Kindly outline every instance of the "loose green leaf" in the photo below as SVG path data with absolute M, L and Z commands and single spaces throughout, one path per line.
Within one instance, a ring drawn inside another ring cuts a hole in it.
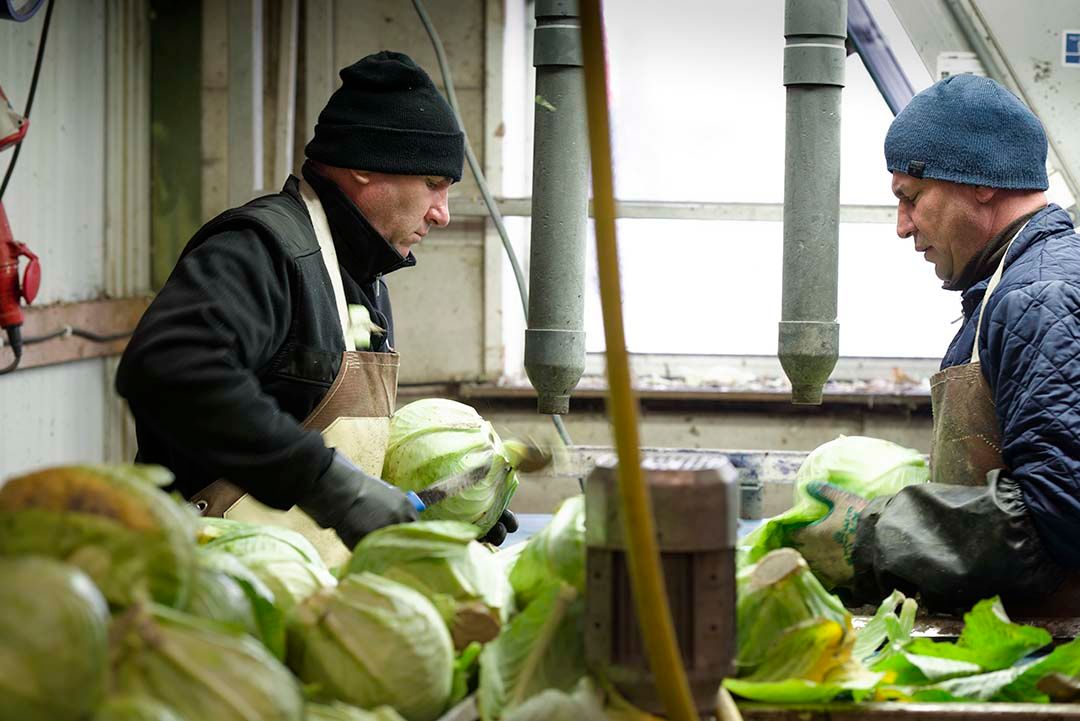
M 583 658 L 584 650 L 580 621 L 583 611 L 583 601 L 575 589 L 567 584 L 553 583 L 507 625 L 498 638 L 486 646 L 480 656 L 479 710 L 483 721 L 495 721 L 507 711 L 546 689 L 569 691 L 585 674 Z
M 452 707 L 468 696 L 472 691 L 479 672 L 479 658 L 483 648 L 481 643 L 473 642 L 460 652 L 454 661 L 453 676 L 450 698 L 447 706 Z
M 967 662 L 978 666 L 980 671 L 995 671 L 1008 668 L 1021 659 L 1049 644 L 1053 639 L 1045 629 L 1012 623 L 1008 618 L 998 598 L 994 597 L 979 602 L 964 617 L 965 625 L 960 637 L 955 644 L 924 639 L 915 639 L 906 647 L 906 651 L 926 657 L 930 656 Z
M 523 607 L 533 600 L 540 591 L 554 579 L 558 578 L 572 585 L 580 592 L 584 593 L 585 575 L 585 507 L 583 494 L 566 499 L 558 508 L 550 523 L 530 539 L 513 565 L 510 575 L 510 582 L 516 595 L 518 604 Z
M 1001 689 L 994 699 L 998 701 L 1029 702 L 1044 702 L 1049 700 L 1048 696 L 1037 687 L 1040 680 L 1049 675 L 1057 673 L 1070 677 L 1080 676 L 1080 637 L 1054 648 L 1048 655 L 1025 667 L 1024 672 L 1006 686 Z
M 894 611 L 906 600 L 901 592 L 894 590 L 879 606 L 874 615 L 857 634 L 852 653 L 852 657 L 861 662 L 866 662 L 870 660 L 887 640 L 893 640 L 889 634 L 897 636 L 902 635 L 901 625 Z

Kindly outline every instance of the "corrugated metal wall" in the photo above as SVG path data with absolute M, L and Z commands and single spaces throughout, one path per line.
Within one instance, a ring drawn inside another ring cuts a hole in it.
M 100 297 L 104 284 L 105 164 L 105 0 L 59 3 L 54 13 L 28 134 L 4 201 L 15 238 L 27 243 L 42 258 L 43 280 L 38 304 Z M 54 462 L 102 459 L 104 444 L 105 373 L 103 360 L 87 361 L 20 371 L 0 379 L 0 472 L 10 473 Z M 0 82 L 16 109 L 24 109 L 45 12 L 24 23 L 0 22 Z M 0 156 L 0 168 L 10 162 L 11 150 Z

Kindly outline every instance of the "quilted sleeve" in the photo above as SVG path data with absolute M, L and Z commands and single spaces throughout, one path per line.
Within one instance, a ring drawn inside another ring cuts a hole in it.
M 1066 568 L 1080 568 L 1080 287 L 1066 280 L 1039 281 L 1023 287 L 994 294 L 989 302 L 980 342 L 983 371 L 993 391 L 998 418 L 1003 434 L 1003 455 L 1008 474 L 1017 482 L 1031 516 L 1049 554 Z

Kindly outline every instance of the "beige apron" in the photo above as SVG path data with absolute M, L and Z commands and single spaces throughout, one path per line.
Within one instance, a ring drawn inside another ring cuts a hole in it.
M 930 377 L 933 423 L 931 457 L 931 482 L 956 485 L 985 485 L 988 471 L 1006 467 L 1001 452 L 1002 439 L 991 390 L 981 371 L 979 348 L 982 315 L 988 300 L 1000 282 L 1009 247 L 990 280 L 980 307 L 972 356 L 969 363 L 948 368 Z M 1080 612 L 1080 577 L 1073 575 L 1056 593 L 1029 606 L 1010 605 L 1010 613 L 1027 616 L 1076 615 Z M 1009 246 L 1023 230 L 1023 226 L 1009 242 Z
M 399 359 L 396 353 L 380 353 L 356 351 L 348 330 L 348 312 L 335 250 L 325 213 L 316 195 L 307 182 L 301 179 L 300 191 L 313 223 L 325 266 L 330 277 L 347 350 L 343 354 L 340 368 L 329 390 L 320 403 L 303 422 L 303 427 L 320 431 L 327 446 L 335 448 L 369 474 L 377 476 L 381 474 L 389 433 L 389 418 L 395 408 Z M 283 526 L 299 532 L 310 540 L 331 568 L 348 560 L 350 552 L 332 529 L 323 529 L 297 507 L 285 512 L 264 506 L 225 479 L 213 482 L 190 500 L 203 515 L 221 517 L 253 523 Z

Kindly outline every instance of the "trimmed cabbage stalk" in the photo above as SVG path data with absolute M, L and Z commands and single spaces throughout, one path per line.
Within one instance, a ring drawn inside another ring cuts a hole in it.
M 87 575 L 78 569 L 51 559 L 27 557 L 0 560 L 0 718 L 15 721 L 75 721 L 88 715 L 103 697 L 107 679 L 108 648 L 107 637 L 109 614 L 106 600 Z
M 152 697 L 173 708 L 181 717 L 190 721 L 209 719 L 216 721 L 303 721 L 303 699 L 299 685 L 287 668 L 251 637 L 234 632 L 228 627 L 163 607 L 137 605 L 115 620 L 112 632 L 113 686 L 118 692 Z
M 447 620 L 457 650 L 463 649 L 474 641 L 484 643 L 494 638 L 507 618 L 512 604 L 510 586 L 493 553 L 476 541 L 479 529 L 472 524 L 450 521 L 419 521 L 414 523 L 389 526 L 369 534 L 357 545 L 346 569 L 347 574 L 368 571 L 401 583 L 418 591 L 433 602 Z
M 882 439 L 857 436 L 841 436 L 818 447 L 807 456 L 796 475 L 792 508 L 769 519 L 739 542 L 737 561 L 740 568 L 758 561 L 767 553 L 778 548 L 792 546 L 791 533 L 825 516 L 829 508 L 806 492 L 806 486 L 813 481 L 828 482 L 868 500 L 881 496 L 892 495 L 907 486 L 928 482 L 929 468 L 926 458 L 919 452 Z
M 434 398 L 415 401 L 401 408 L 391 417 L 389 442 L 382 472 L 383 479 L 407 491 L 418 491 L 453 475 L 490 463 L 492 468 L 483 482 L 429 507 L 420 516 L 425 520 L 454 520 L 475 524 L 483 535 L 492 528 L 506 509 L 518 484 L 517 472 L 503 473 L 506 463 L 515 469 L 524 459 L 512 448 L 507 448 L 490 423 L 486 421 L 470 406 L 451 400 Z
M 850 647 L 854 643 L 851 616 L 837 597 L 827 592 L 810 570 L 802 556 L 796 550 L 784 548 L 771 552 L 756 565 L 739 574 L 737 581 L 737 650 L 736 661 L 740 676 L 751 673 L 770 658 L 781 635 L 789 628 L 805 621 L 823 619 L 835 622 L 845 643 Z
M 204 548 L 227 553 L 236 557 L 248 568 L 271 590 L 278 608 L 286 615 L 299 603 L 321 589 L 336 586 L 336 580 L 310 542 L 297 532 L 285 528 L 227 521 L 204 519 L 204 526 L 199 532 L 200 540 L 207 539 Z
M 554 515 L 550 523 L 530 539 L 513 565 L 510 575 L 510 583 L 515 592 L 518 605 L 523 607 L 529 603 L 549 584 L 556 578 L 566 582 L 584 594 L 585 574 L 585 507 L 583 494 L 564 500 Z
M 443 620 L 431 602 L 418 592 L 400 583 L 366 572 L 347 576 L 335 589 L 325 589 L 310 597 L 295 609 L 289 628 L 288 663 L 300 679 L 314 688 L 320 701 L 335 699 L 366 708 L 390 705 L 409 721 L 433 721 L 446 708 L 451 691 L 454 657 L 450 635 Z
M 109 699 L 99 708 L 93 717 L 93 721 L 186 721 L 168 706 L 156 700 L 143 696 L 118 696 Z
M 186 602 L 194 572 L 194 514 L 159 488 L 172 482 L 172 475 L 162 467 L 144 465 L 122 464 L 115 465 L 54 467 L 10 479 L 0 487 L 0 555 L 46 555 L 82 568 L 113 605 L 124 606 L 136 600 L 153 600 L 166 605 L 182 607 Z

